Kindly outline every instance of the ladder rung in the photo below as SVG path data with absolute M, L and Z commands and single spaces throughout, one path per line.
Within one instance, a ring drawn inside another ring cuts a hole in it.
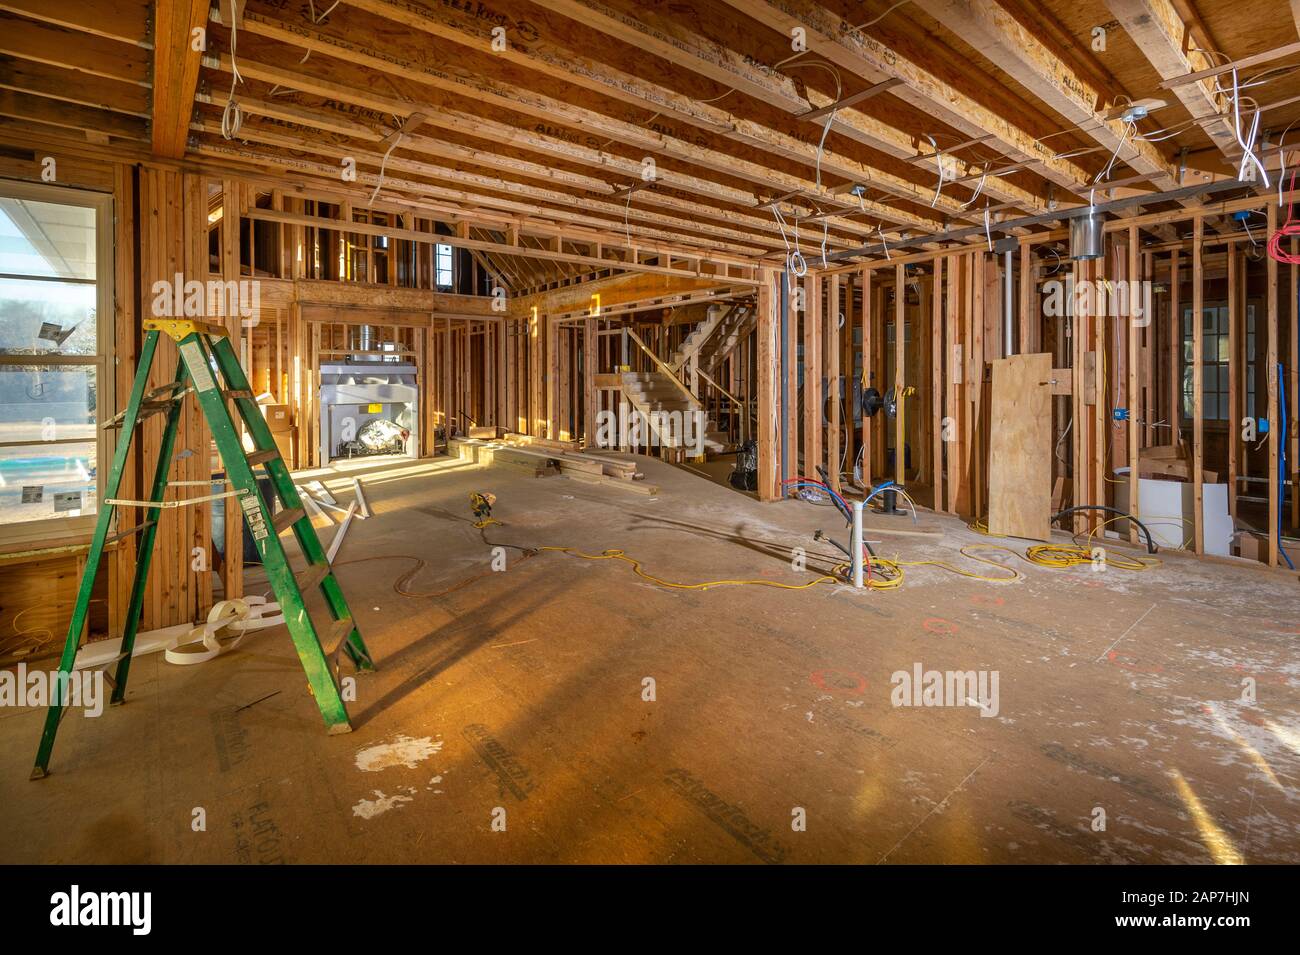
M 183 387 L 183 383 L 179 381 L 173 381 L 160 386 L 149 391 L 143 396 L 143 400 L 149 401 L 174 392 Z
M 226 390 L 222 392 L 224 399 L 252 399 L 254 396 L 251 390 Z
M 112 543 L 143 531 L 147 528 L 155 525 L 157 521 L 151 519 L 124 530 L 120 530 L 105 538 L 105 544 Z
M 333 570 L 328 563 L 310 565 L 305 571 L 296 576 L 296 580 L 300 591 L 304 591 L 314 586 L 318 586 Z
M 246 460 L 251 467 L 280 457 L 279 449 L 274 448 L 255 451 L 246 455 Z
M 150 416 L 170 410 L 176 399 L 159 399 L 159 400 L 142 401 L 137 416 L 137 425 Z M 119 428 L 123 425 L 126 414 L 125 410 L 106 422 L 101 426 L 105 429 L 114 429 Z
M 350 615 L 332 622 L 322 641 L 322 648 L 327 658 L 334 657 L 355 628 L 354 620 Z
M 303 508 L 293 508 L 291 509 L 284 509 L 275 514 L 272 521 L 273 526 L 276 532 L 277 536 L 286 529 L 305 517 L 305 512 Z

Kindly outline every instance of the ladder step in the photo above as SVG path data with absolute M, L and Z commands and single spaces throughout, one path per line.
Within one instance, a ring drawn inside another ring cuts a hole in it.
M 300 591 L 304 592 L 314 586 L 318 586 L 333 572 L 331 567 L 327 562 L 310 566 L 295 577 Z
M 285 530 L 305 517 L 305 509 L 300 508 L 283 509 L 273 516 L 272 523 L 277 536 Z
M 333 621 L 322 640 L 322 648 L 327 658 L 333 658 L 356 627 L 351 615 L 343 618 Z
M 156 399 L 173 393 L 183 388 L 183 383 L 179 381 L 173 381 L 152 389 L 144 394 L 143 400 L 148 401 Z
M 137 416 L 137 424 L 154 415 L 169 411 L 177 399 L 173 398 L 146 401 L 142 401 Z M 127 411 L 123 411 L 113 418 L 106 421 L 102 427 L 106 430 L 122 428 Z
M 254 396 L 251 390 L 223 390 L 222 394 L 225 399 L 253 399 Z
M 157 524 L 156 519 L 151 519 L 124 530 L 119 531 L 105 538 L 105 544 L 112 543 L 143 531 L 148 528 Z
M 280 454 L 279 450 L 275 448 L 255 451 L 246 455 L 246 460 L 250 467 L 280 458 Z

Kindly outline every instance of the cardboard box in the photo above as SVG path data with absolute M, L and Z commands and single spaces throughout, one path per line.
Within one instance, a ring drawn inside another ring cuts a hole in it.
M 291 471 L 296 468 L 296 463 L 293 456 L 294 440 L 296 429 L 291 427 L 288 431 L 275 431 L 273 435 L 277 449 Z
M 289 406 L 284 404 L 262 404 L 261 410 L 272 432 L 277 433 L 288 432 L 292 427 L 292 416 Z

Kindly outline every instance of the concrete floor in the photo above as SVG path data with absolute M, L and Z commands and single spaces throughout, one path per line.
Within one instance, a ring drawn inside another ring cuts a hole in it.
M 136 662 L 126 705 L 89 720 L 74 711 L 63 724 L 49 779 L 27 781 L 43 715 L 36 710 L 0 709 L 0 862 L 679 862 L 920 863 L 1300 862 L 1300 708 L 1296 577 L 1171 555 L 1149 573 L 1046 570 L 1009 557 L 1025 579 L 1002 585 L 961 578 L 935 567 L 910 567 L 902 589 L 874 594 L 826 583 L 802 592 L 752 586 L 670 591 L 634 576 L 628 564 L 546 553 L 512 565 L 438 599 L 398 597 L 391 584 L 415 563 L 398 559 L 340 565 L 339 575 L 380 670 L 359 680 L 352 735 L 326 736 L 285 631 L 262 630 L 230 654 L 196 667 L 174 667 L 155 654 Z M 410 588 L 433 592 L 486 568 L 490 553 L 468 521 L 468 492 L 483 488 L 499 496 L 494 541 L 624 549 L 653 574 L 679 581 L 733 578 L 806 581 L 762 543 L 829 552 L 810 538 L 818 526 L 845 536 L 833 511 L 795 502 L 764 506 L 682 470 L 646 462 L 659 497 L 447 461 L 392 464 L 366 477 L 374 519 L 354 522 L 338 559 L 413 554 L 429 564 Z M 998 671 L 998 714 L 985 719 L 974 706 L 893 707 L 891 673 L 922 669 Z M 889 536 L 877 550 L 909 560 L 932 557 L 991 572 L 956 555 L 961 544 L 990 541 L 928 514 L 947 531 L 943 539 Z M 1254 680 L 1256 703 L 1240 702 L 1244 679 Z M 644 680 L 654 679 L 655 701 L 643 701 Z M 194 831 L 195 809 L 204 810 L 206 831 Z M 806 831 L 791 828 L 802 808 Z

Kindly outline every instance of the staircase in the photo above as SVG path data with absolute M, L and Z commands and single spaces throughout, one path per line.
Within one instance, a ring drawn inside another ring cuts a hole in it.
M 736 309 L 728 309 L 721 306 L 711 306 L 706 313 L 706 318 L 697 325 L 678 347 L 668 363 L 674 372 L 679 372 L 686 362 L 706 345 L 715 331 Z
M 734 308 L 725 315 L 713 335 L 701 347 L 697 359 L 700 367 L 710 374 L 755 327 L 757 318 L 757 311 L 746 304 Z
M 657 372 L 630 372 L 621 374 L 623 394 L 648 425 L 661 448 L 676 449 L 688 447 L 681 437 L 682 424 L 692 415 L 703 412 L 699 402 L 682 391 L 666 373 Z M 728 438 L 725 433 L 711 428 L 712 421 L 706 423 L 706 429 L 702 443 L 705 453 L 719 453 L 726 450 Z

